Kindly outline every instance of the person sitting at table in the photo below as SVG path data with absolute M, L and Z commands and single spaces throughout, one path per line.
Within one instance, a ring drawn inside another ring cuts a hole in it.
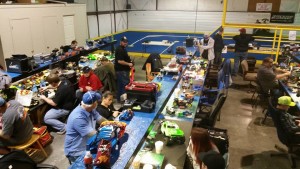
M 93 91 L 100 92 L 100 90 L 102 87 L 103 86 L 102 83 L 98 77 L 94 73 L 90 67 L 86 66 L 82 68 L 83 74 L 83 76 L 82 74 L 79 80 L 79 88 L 76 92 L 76 98 L 81 99 L 84 93 L 88 91 Z
M 208 33 L 204 33 L 203 37 L 204 38 L 200 40 L 200 43 L 198 43 L 198 47 L 200 51 L 201 57 L 208 60 L 212 65 L 213 63 L 213 61 L 215 57 L 214 50 L 214 43 L 215 43 L 214 39 L 210 37 Z
M 78 47 L 78 42 L 75 40 L 72 41 L 70 46 L 73 51 L 80 51 L 81 49 L 81 47 Z
M 260 86 L 264 93 L 268 93 L 270 90 L 272 95 L 273 94 L 278 95 L 278 80 L 281 79 L 288 78 L 286 77 L 290 76 L 290 71 L 282 70 L 284 69 L 274 68 L 273 65 L 273 59 L 270 57 L 266 57 L 263 61 L 263 62 L 259 69 L 257 73 L 257 80 Z
M 75 99 L 74 90 L 72 85 L 70 81 L 66 79 L 62 80 L 59 78 L 57 74 L 51 74 L 46 77 L 46 81 L 49 83 L 49 86 L 45 88 L 41 88 L 41 92 L 45 91 L 50 88 L 55 88 L 56 90 L 55 94 L 53 98 L 47 98 L 44 94 L 40 95 L 40 98 L 53 107 L 47 112 L 46 113 L 44 117 L 44 122 L 52 127 L 57 130 L 58 130 L 57 134 L 65 134 L 66 130 L 65 129 L 66 124 L 60 121 L 59 118 L 67 116 L 70 112 L 72 110 Z
M 200 169 L 202 164 L 202 161 L 198 158 L 198 154 L 202 152 L 207 152 L 211 150 L 213 150 L 219 153 L 219 151 L 216 145 L 210 140 L 209 135 L 207 129 L 197 127 L 193 127 L 191 133 L 190 140 L 189 144 L 187 148 L 187 154 L 189 158 L 192 163 L 194 169 Z
M 14 100 L 13 100 L 6 102 L 1 96 L 0 99 L 0 114 L 2 114 L 2 129 L 0 133 L 0 153 L 1 155 L 6 154 L 10 151 L 7 148 L 7 146 L 11 146 L 20 145 L 28 141 L 31 137 L 33 133 L 33 125 L 29 117 L 26 112 L 28 110 L 24 110 L 22 105 L 18 102 Z
M 81 104 L 76 107 L 71 113 L 68 119 L 66 129 L 66 134 L 64 146 L 64 152 L 71 165 L 79 156 L 83 155 L 86 150 L 86 145 L 88 138 L 96 134 L 97 132 L 95 128 L 96 123 L 100 124 L 107 120 L 99 114 L 96 110 L 97 105 L 98 101 L 101 97 L 99 93 L 91 91 L 87 91 L 82 98 Z
M 113 111 L 112 103 L 113 99 L 113 93 L 109 92 L 111 91 L 107 91 L 102 95 L 101 104 L 97 106 L 96 110 L 100 113 L 101 116 L 109 120 L 114 120 L 114 118 L 118 116 L 121 113 L 118 111 Z
M 201 152 L 198 157 L 202 162 L 202 164 L 201 169 L 225 169 L 226 165 L 225 159 L 223 158 L 221 154 L 215 151 L 211 150 L 212 151 L 205 152 Z
M 146 72 L 146 81 L 152 81 L 154 79 L 154 75 L 156 75 L 160 73 L 160 69 L 164 68 L 163 67 L 160 55 L 157 53 L 151 53 L 148 57 L 144 64 L 142 68 L 142 70 L 145 70 Z
M 282 126 L 283 130 L 287 132 L 291 137 L 290 137 L 293 141 L 294 142 L 300 142 L 300 135 L 295 133 L 300 132 L 300 117 L 294 116 L 288 113 L 290 106 L 295 106 L 296 104 L 294 101 L 293 103 L 291 97 L 287 96 L 282 96 L 278 98 L 278 104 L 276 107 L 278 111 L 280 118 L 280 123 Z

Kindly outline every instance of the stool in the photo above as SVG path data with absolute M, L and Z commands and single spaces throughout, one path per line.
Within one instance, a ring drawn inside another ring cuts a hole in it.
M 20 145 L 13 146 L 9 146 L 7 147 L 13 150 L 24 150 L 30 157 L 40 149 L 44 155 L 45 157 L 49 157 L 48 156 L 44 149 L 40 143 L 39 141 L 40 135 L 33 134 L 30 140 L 25 143 L 24 143 Z M 39 147 L 38 149 L 29 147 L 35 143 L 37 143 L 38 147 Z

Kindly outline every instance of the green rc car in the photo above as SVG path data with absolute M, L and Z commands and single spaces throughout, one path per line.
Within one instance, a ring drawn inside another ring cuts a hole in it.
M 168 146 L 172 145 L 176 143 L 177 144 L 184 144 L 185 140 L 184 132 L 180 129 L 179 130 L 179 126 L 175 123 L 170 121 L 163 121 L 161 124 L 161 131 L 165 136 L 165 142 L 166 146 Z

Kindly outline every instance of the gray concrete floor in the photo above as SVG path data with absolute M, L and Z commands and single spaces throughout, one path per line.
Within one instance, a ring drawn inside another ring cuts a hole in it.
M 233 77 L 233 84 L 228 93 L 228 97 L 221 111 L 221 120 L 216 123 L 216 127 L 226 129 L 228 130 L 229 138 L 229 148 L 230 158 L 229 169 L 287 169 L 291 168 L 287 158 L 278 156 L 270 157 L 270 153 L 278 152 L 274 147 L 275 143 L 286 149 L 286 147 L 279 142 L 276 132 L 271 119 L 267 119 L 265 125 L 261 125 L 261 121 L 264 116 L 262 113 L 262 109 L 259 105 L 257 108 L 252 108 L 250 99 L 253 94 L 247 92 L 248 82 L 244 82 L 240 76 Z M 68 161 L 64 155 L 64 135 L 58 135 L 55 133 L 51 133 L 54 137 L 53 143 L 45 148 L 49 156 L 49 157 L 41 163 L 56 165 L 60 169 L 65 169 L 69 166 Z M 135 80 L 145 80 L 145 71 L 141 71 L 141 68 L 146 58 L 135 58 L 136 67 Z M 163 59 L 163 63 L 167 63 L 170 59 Z M 298 167 L 296 168 L 300 169 L 300 162 L 297 160 Z

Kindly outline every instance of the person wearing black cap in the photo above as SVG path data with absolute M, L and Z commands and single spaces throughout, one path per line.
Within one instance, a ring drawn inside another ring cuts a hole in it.
M 81 99 L 84 93 L 88 91 L 96 91 L 96 92 L 100 91 L 103 85 L 101 81 L 100 80 L 97 75 L 95 75 L 91 68 L 88 66 L 86 66 L 82 68 L 83 74 L 80 78 L 78 84 L 79 82 L 79 88 L 76 92 L 76 98 L 77 98 Z
M 204 169 L 225 169 L 226 165 L 224 158 L 223 159 L 222 155 L 215 151 L 211 150 L 212 151 L 205 152 L 201 152 L 198 157 L 202 162 L 202 166 L 199 168 Z
M 232 75 L 234 76 L 238 73 L 239 67 L 241 61 L 247 58 L 248 54 L 248 49 L 249 43 L 255 40 L 253 36 L 252 38 L 252 35 L 246 34 L 246 30 L 245 28 L 241 28 L 240 30 L 239 28 L 240 34 L 241 35 L 235 35 L 233 38 L 233 39 L 235 42 L 235 52 L 234 63 L 234 67 Z
M 68 119 L 66 127 L 66 134 L 64 147 L 64 151 L 71 165 L 79 156 L 81 156 L 85 152 L 86 148 L 86 143 L 89 138 L 97 133 L 96 128 L 95 130 L 96 123 L 100 124 L 107 120 L 99 114 L 96 110 L 98 104 L 98 100 L 102 97 L 98 92 L 88 91 L 83 95 L 82 99 L 81 104 L 76 107 L 71 113 Z
M 0 133 L 0 154 L 4 154 L 8 153 L 7 146 L 11 146 L 18 145 L 22 144 L 26 142 L 31 138 L 33 131 L 33 126 L 31 121 L 28 115 L 27 114 L 27 110 L 23 108 L 21 104 L 14 100 L 7 102 L 1 97 L 0 98 L 0 114 L 2 114 L 2 130 Z
M 133 67 L 133 64 L 130 58 L 126 49 L 127 45 L 128 45 L 128 41 L 126 37 L 122 37 L 120 41 L 120 45 L 116 48 L 115 55 L 115 68 L 117 79 L 117 89 L 118 87 L 117 96 L 117 100 L 120 101 L 120 96 L 124 94 L 125 92 L 125 87 L 130 81 L 130 80 L 129 76 L 131 67 Z

